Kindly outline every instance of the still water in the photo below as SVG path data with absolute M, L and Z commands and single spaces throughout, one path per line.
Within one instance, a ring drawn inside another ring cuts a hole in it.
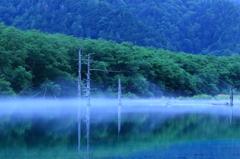
M 135 100 L 123 101 L 121 109 L 118 109 L 117 101 L 113 100 L 108 100 L 92 99 L 90 110 L 90 130 L 87 130 L 86 117 L 86 105 L 85 101 L 67 100 L 58 101 L 54 100 L 18 101 L 1 101 L 0 124 L 0 159 L 17 159 L 46 159 L 50 158 L 63 159 L 150 159 L 236 159 L 240 157 L 240 107 L 237 103 L 231 108 L 223 104 L 227 101 L 190 101 L 172 100 L 171 102 L 162 100 Z M 79 130 L 78 123 L 78 108 L 81 104 L 80 116 L 81 120 Z M 78 132 L 80 135 L 80 145 L 78 145 Z M 89 131 L 89 140 L 87 140 L 87 131 Z

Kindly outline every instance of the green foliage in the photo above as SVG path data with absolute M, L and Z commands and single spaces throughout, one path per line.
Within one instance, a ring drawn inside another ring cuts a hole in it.
M 129 92 L 127 93 L 122 95 L 124 99 L 125 98 L 136 98 L 138 97 L 134 94 Z
M 202 94 L 198 95 L 196 95 L 191 98 L 193 99 L 212 99 L 214 98 L 210 95 Z
M 123 96 L 128 98 L 139 97 L 181 96 L 186 97 L 202 94 L 214 96 L 218 94 L 223 94 L 229 91 L 230 86 L 235 87 L 238 93 L 240 86 L 240 69 L 240 56 L 236 54 L 229 56 L 194 55 L 183 53 L 176 53 L 160 49 L 148 48 L 140 47 L 128 42 L 124 42 L 119 44 L 113 41 L 108 41 L 101 39 L 96 40 L 90 39 L 79 39 L 71 36 L 67 36 L 60 34 L 44 34 L 36 30 L 30 31 L 21 31 L 12 27 L 7 27 L 2 24 L 0 26 L 0 71 L 2 95 L 34 96 L 38 94 L 36 97 L 42 96 L 51 97 L 77 97 L 77 92 L 78 58 L 78 50 L 82 47 L 82 58 L 85 59 L 88 53 L 96 53 L 91 56 L 93 61 L 98 61 L 91 64 L 91 68 L 103 71 L 91 71 L 91 87 L 96 89 L 92 94 L 97 96 L 116 97 L 118 85 L 118 77 L 121 76 Z M 87 70 L 86 65 L 82 65 L 82 76 L 84 80 Z M 82 86 L 86 85 L 83 81 Z
M 26 69 L 21 66 L 19 66 L 12 72 L 13 76 L 8 80 L 12 83 L 12 86 L 15 90 L 15 92 L 20 92 L 25 91 L 23 90 L 29 87 L 31 87 L 31 81 L 33 77 L 33 75 L 28 71 L 27 73 Z
M 214 99 L 229 99 L 231 97 L 228 95 L 217 95 L 219 96 L 215 96 Z M 235 98 L 234 97 L 234 99 L 235 99 Z
M 14 1 L 0 0 L 0 21 L 23 30 L 31 29 L 35 29 L 50 33 L 61 33 L 78 37 L 90 38 L 95 39 L 102 38 L 106 40 L 113 40 L 119 43 L 126 41 L 132 42 L 133 44 L 141 46 L 149 46 L 157 48 L 161 48 L 177 52 L 183 51 L 188 53 L 199 54 L 230 55 L 233 53 L 239 53 L 240 15 L 239 1 L 235 0 L 215 0 L 211 1 L 197 0 L 173 0 L 161 1 L 155 0 L 143 1 L 121 0 L 90 0 L 86 1 L 72 0 L 63 0 L 54 2 L 52 1 L 32 1 L 20 0 Z
M 53 82 L 49 80 L 47 80 L 39 87 L 41 88 L 45 98 L 46 93 L 53 96 L 59 96 L 59 95 L 61 91 L 61 87 L 57 84 L 56 84 Z
M 3 80 L 5 79 L 0 79 L 0 96 L 3 97 L 11 96 L 15 95 L 15 94 L 11 86 L 11 83 L 10 82 Z

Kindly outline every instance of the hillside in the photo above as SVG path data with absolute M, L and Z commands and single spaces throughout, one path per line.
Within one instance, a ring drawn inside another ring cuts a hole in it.
M 91 84 L 92 88 L 97 88 L 96 91 L 92 91 L 92 96 L 111 97 L 116 97 L 117 93 L 117 85 L 118 77 L 122 78 L 122 92 L 125 97 L 150 97 L 173 96 L 191 96 L 201 94 L 215 95 L 228 93 L 231 85 L 238 89 L 240 88 L 240 55 L 224 56 L 198 55 L 193 55 L 185 53 L 176 53 L 161 49 L 155 49 L 147 47 L 139 47 L 127 42 L 119 44 L 115 42 L 101 39 L 96 40 L 90 39 L 81 39 L 74 37 L 61 34 L 44 34 L 38 31 L 23 31 L 0 24 L 0 97 L 10 96 L 31 97 L 67 97 L 69 98 L 76 97 L 77 93 L 78 60 L 78 52 L 79 48 L 83 49 L 82 58 L 86 58 L 87 53 L 96 53 L 90 57 L 97 63 L 93 63 L 91 67 L 95 69 L 120 71 L 122 72 L 109 72 L 91 71 Z M 83 65 L 82 76 L 86 80 L 86 65 Z M 82 85 L 85 85 L 84 79 Z
M 224 0 L 213 0 L 209 1 L 205 0 L 167 0 L 163 1 L 155 0 L 148 1 L 142 0 L 137 1 L 129 0 L 90 0 L 86 1 L 72 0 L 50 1 L 16 0 L 14 1 L 0 0 L 0 20 L 9 26 L 13 26 L 22 30 L 34 29 L 49 33 L 61 33 L 78 37 L 82 37 L 96 39 L 101 38 L 107 40 L 113 40 L 119 43 L 127 41 L 139 46 L 150 46 L 156 48 L 161 48 L 176 52 L 183 52 L 195 54 L 230 55 L 234 53 L 240 53 L 240 6 L 233 2 Z

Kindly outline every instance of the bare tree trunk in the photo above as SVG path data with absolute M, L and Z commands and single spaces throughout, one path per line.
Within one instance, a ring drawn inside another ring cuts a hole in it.
M 78 106 L 78 151 L 80 151 L 81 145 L 81 49 L 79 49 L 79 60 L 78 58 L 79 62 L 78 77 L 78 94 L 79 102 L 80 102 Z
M 233 104 L 233 87 L 231 85 L 230 90 L 230 105 L 232 108 Z
M 43 99 L 45 99 L 45 97 L 47 90 L 47 86 L 44 91 Z
M 230 124 L 232 124 L 233 111 L 233 108 L 231 108 L 230 116 L 229 121 L 230 119 Z
M 34 95 L 29 98 L 30 99 L 42 93 L 43 92 L 40 92 Z
M 94 53 L 90 53 L 89 55 L 88 53 L 88 57 L 87 66 L 88 67 L 87 74 L 87 83 L 86 94 L 87 100 L 86 115 L 86 129 L 87 135 L 86 133 L 87 141 L 87 157 L 89 157 L 89 153 L 90 137 L 90 105 L 91 107 L 90 102 L 90 88 L 91 90 L 90 85 L 90 65 L 91 61 L 90 59 L 90 55 Z
M 118 81 L 118 135 L 120 133 L 121 127 L 121 104 L 122 106 L 121 99 L 121 80 L 119 76 Z

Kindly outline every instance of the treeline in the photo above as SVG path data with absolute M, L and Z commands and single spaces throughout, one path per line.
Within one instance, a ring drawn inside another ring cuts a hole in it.
M 101 39 L 96 40 L 88 39 L 81 39 L 60 34 L 44 34 L 36 30 L 30 31 L 21 31 L 12 27 L 7 27 L 1 23 L 0 28 L 0 92 L 1 96 L 8 96 L 47 97 L 75 97 L 77 94 L 78 58 L 78 52 L 79 48 L 83 48 L 83 59 L 89 53 L 96 53 L 90 57 L 95 61 L 99 61 L 92 64 L 92 68 L 104 70 L 120 71 L 122 72 L 107 72 L 91 71 L 91 77 L 92 81 L 91 86 L 98 89 L 92 93 L 96 96 L 114 97 L 117 94 L 117 80 L 120 75 L 122 82 L 122 90 L 124 95 L 128 97 L 158 97 L 170 95 L 181 96 L 191 96 L 201 94 L 215 95 L 221 93 L 228 93 L 229 87 L 233 86 L 238 89 L 240 85 L 240 56 L 236 54 L 231 56 L 194 55 L 183 53 L 176 53 L 160 49 L 156 49 L 149 47 L 140 47 L 127 42 L 119 44 L 113 41 L 108 41 Z M 84 64 L 82 74 L 85 79 L 86 67 Z
M 119 43 L 127 41 L 139 46 L 159 48 L 176 52 L 183 52 L 195 54 L 230 55 L 233 53 L 240 53 L 239 41 L 240 29 L 240 8 L 236 1 L 220 0 L 168 0 L 164 1 L 154 0 L 147 1 L 143 0 L 136 1 L 130 0 L 90 0 L 86 1 L 72 0 L 51 1 L 17 0 L 13 1 L 5 0 L 0 0 L 0 20 L 7 25 L 11 25 L 23 30 L 35 29 L 50 33 L 61 33 L 81 37 L 96 39 L 101 38 L 107 40 L 113 40 Z

